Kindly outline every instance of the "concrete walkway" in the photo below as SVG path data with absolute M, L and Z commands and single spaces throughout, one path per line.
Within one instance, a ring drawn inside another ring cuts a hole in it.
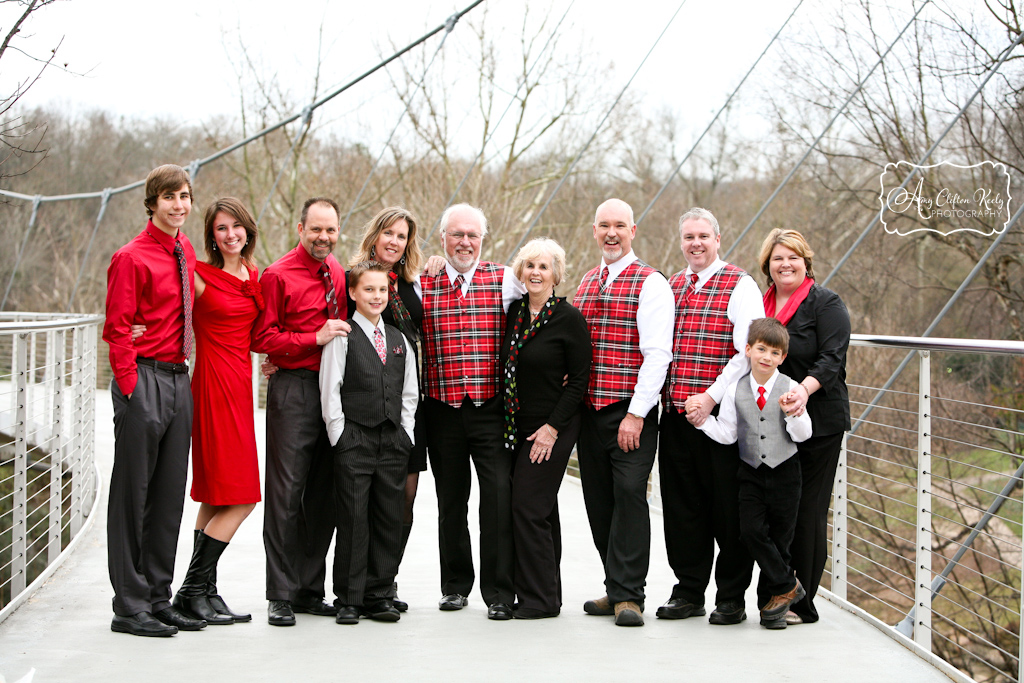
M 267 626 L 265 615 L 261 504 L 240 530 L 221 562 L 219 587 L 232 607 L 253 612 L 254 621 L 161 639 L 138 638 L 109 631 L 111 590 L 107 578 L 105 537 L 106 491 L 112 460 L 112 411 L 108 391 L 97 393 L 97 458 L 104 477 L 102 504 L 84 542 L 40 591 L 0 626 L 0 682 L 15 683 L 35 669 L 33 681 L 202 681 L 467 680 L 570 680 L 825 681 L 947 681 L 946 676 L 853 615 L 820 599 L 821 622 L 772 633 L 758 626 L 753 593 L 747 595 L 747 611 L 754 618 L 734 627 L 713 627 L 703 617 L 674 622 L 655 619 L 653 610 L 666 599 L 674 582 L 666 562 L 660 516 L 652 513 L 653 532 L 647 622 L 643 628 L 616 628 L 609 618 L 586 616 L 581 609 L 585 600 L 603 595 L 602 572 L 590 537 L 580 486 L 572 479 L 563 484 L 560 497 L 564 537 L 564 608 L 560 618 L 535 621 L 491 622 L 478 594 L 471 595 L 469 608 L 455 613 L 439 612 L 436 504 L 430 472 L 423 475 L 416 510 L 417 520 L 399 579 L 401 596 L 412 606 L 396 625 L 364 621 L 355 626 L 340 626 L 328 618 L 300 614 L 295 628 Z M 176 587 L 183 576 L 192 545 L 192 524 L 198 506 L 188 498 L 178 548 Z M 263 434 L 263 411 L 257 414 L 257 433 Z M 713 606 L 713 590 L 706 601 Z

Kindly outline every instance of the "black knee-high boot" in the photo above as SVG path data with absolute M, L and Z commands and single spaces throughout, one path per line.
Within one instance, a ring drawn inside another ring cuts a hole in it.
M 185 579 L 173 599 L 174 607 L 188 616 L 204 620 L 211 625 L 220 625 L 233 624 L 235 619 L 218 613 L 211 605 L 207 596 L 207 583 L 211 572 L 228 543 L 222 542 L 207 535 L 198 529 L 195 533 L 195 543 L 194 550 Z
M 207 585 L 206 595 L 212 608 L 219 614 L 231 617 L 236 622 L 249 622 L 252 618 L 251 614 L 247 613 L 237 613 L 232 611 L 226 604 L 223 598 L 218 593 L 217 584 L 217 565 L 215 563 L 210 573 Z
M 401 547 L 399 556 L 400 560 L 404 555 L 412 527 L 412 522 L 403 524 L 401 542 Z M 408 610 L 408 603 L 399 599 L 397 596 L 397 582 L 395 582 L 393 588 L 395 595 L 393 599 L 393 604 L 400 612 L 404 612 Z

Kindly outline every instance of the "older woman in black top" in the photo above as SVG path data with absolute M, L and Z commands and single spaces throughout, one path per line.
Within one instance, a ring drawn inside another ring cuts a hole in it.
M 365 227 L 359 251 L 350 259 L 350 266 L 365 261 L 377 261 L 389 267 L 389 303 L 381 315 L 384 322 L 398 328 L 411 343 L 418 363 L 423 313 L 422 302 L 416 294 L 412 282 L 421 269 L 423 256 L 418 244 L 416 218 L 408 211 L 398 206 L 381 209 Z M 418 487 L 419 473 L 427 469 L 425 425 L 417 410 L 414 444 L 409 462 L 405 493 L 402 539 L 403 555 L 413 523 L 413 507 Z M 404 612 L 409 606 L 397 598 L 393 601 L 397 609 Z M 349 311 L 355 311 L 354 301 L 348 300 Z
M 813 424 L 812 437 L 798 445 L 802 474 L 802 492 L 795 533 L 791 548 L 792 565 L 807 594 L 803 600 L 793 605 L 787 619 L 788 624 L 813 623 L 819 619 L 813 600 L 821 579 L 828 552 L 827 515 L 844 432 L 850 429 L 850 411 L 846 375 L 846 359 L 851 327 L 848 311 L 837 294 L 814 283 L 812 265 L 813 252 L 802 235 L 794 230 L 775 229 L 764 240 L 760 254 L 760 265 L 770 285 L 764 299 L 766 316 L 777 318 L 786 326 L 790 336 L 789 354 L 778 369 L 800 383 L 780 399 L 781 406 L 789 415 L 807 409 Z
M 509 308 L 502 352 L 506 447 L 515 453 L 512 495 L 514 540 L 516 549 L 515 582 L 518 604 L 514 618 L 532 619 L 558 616 L 561 605 L 560 561 L 561 544 L 557 494 L 580 428 L 579 406 L 590 376 L 591 350 L 589 334 L 583 315 L 562 297 L 554 297 L 554 287 L 561 282 L 565 269 L 565 252 L 555 241 L 540 237 L 526 244 L 518 253 L 511 268 L 526 287 L 527 294 Z

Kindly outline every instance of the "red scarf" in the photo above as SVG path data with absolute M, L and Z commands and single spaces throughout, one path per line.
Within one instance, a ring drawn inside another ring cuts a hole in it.
M 806 277 L 798 288 L 790 297 L 781 310 L 776 315 L 776 287 L 774 283 L 769 287 L 763 298 L 765 313 L 767 317 L 775 317 L 785 326 L 793 316 L 800 305 L 805 299 L 814 283 L 813 279 Z

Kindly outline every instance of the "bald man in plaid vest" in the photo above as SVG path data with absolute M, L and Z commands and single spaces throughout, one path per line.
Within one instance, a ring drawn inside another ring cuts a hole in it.
M 525 293 L 525 288 L 508 267 L 478 260 L 488 225 L 482 211 L 464 203 L 447 208 L 439 223 L 447 264 L 435 277 L 425 273 L 416 278 L 413 285 L 423 304 L 423 417 L 427 426 L 427 446 L 438 498 L 442 598 L 438 607 L 445 612 L 465 608 L 475 579 L 468 523 L 468 503 L 471 487 L 470 460 L 476 468 L 480 491 L 480 588 L 491 620 L 506 620 L 512 618 L 514 558 L 511 509 L 511 475 L 512 457 L 503 444 L 503 408 L 498 390 L 499 377 L 498 358 L 508 307 Z
M 585 602 L 584 610 L 591 615 L 614 615 L 617 626 L 643 625 L 644 591 L 650 556 L 650 514 L 646 498 L 648 481 L 657 448 L 658 397 L 671 356 L 674 305 L 670 288 L 663 275 L 637 258 L 630 246 L 637 230 L 630 205 L 618 199 L 609 199 L 598 207 L 593 228 L 595 238 L 602 251 L 602 263 L 585 275 L 573 301 L 587 320 L 593 346 L 593 363 L 578 448 L 580 470 L 591 531 L 605 570 L 606 596 Z
M 761 294 L 754 280 L 741 269 L 718 258 L 720 231 L 717 219 L 706 209 L 692 208 L 679 219 L 681 248 L 688 267 L 669 278 L 675 300 L 675 325 L 673 359 L 663 393 L 659 466 L 667 555 L 677 580 L 669 601 L 657 610 L 658 618 L 677 619 L 705 615 L 704 596 L 711 577 L 716 541 L 720 550 L 714 572 L 717 587 L 716 606 L 709 619 L 711 624 L 737 624 L 746 618 L 743 596 L 751 580 L 753 562 L 740 538 L 737 475 L 739 459 L 738 446 L 719 444 L 694 426 L 702 424 L 724 397 L 727 387 L 749 371 L 749 362 L 744 353 L 750 321 L 765 316 Z

